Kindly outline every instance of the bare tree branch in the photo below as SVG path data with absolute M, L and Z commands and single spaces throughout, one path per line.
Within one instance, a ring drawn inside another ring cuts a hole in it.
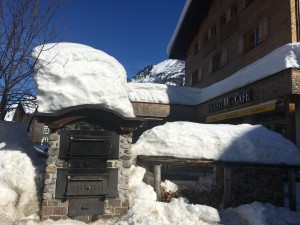
M 0 120 L 4 119 L 6 112 L 14 106 L 20 101 L 27 97 L 33 100 L 32 95 L 33 97 L 35 92 L 33 78 L 34 67 L 38 58 L 34 60 L 31 56 L 32 49 L 38 45 L 42 46 L 38 55 L 45 50 L 44 45 L 58 36 L 57 32 L 57 28 L 52 26 L 53 20 L 59 9 L 65 4 L 65 0 L 50 0 L 46 1 L 34 0 L 0 0 Z

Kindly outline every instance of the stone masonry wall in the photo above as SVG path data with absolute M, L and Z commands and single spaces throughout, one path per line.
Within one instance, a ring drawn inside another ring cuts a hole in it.
M 107 161 L 107 168 L 118 168 L 118 191 L 119 195 L 118 198 L 107 198 L 104 202 L 104 214 L 96 216 L 78 216 L 71 219 L 73 219 L 87 222 L 96 220 L 100 218 L 110 218 L 119 216 L 127 211 L 129 206 L 128 193 L 128 187 L 129 169 L 131 165 L 131 157 L 132 134 L 121 134 L 120 139 L 119 147 L 120 145 L 119 159 Z M 68 215 L 69 200 L 65 200 L 55 199 L 55 193 L 57 174 L 57 169 L 67 167 L 68 163 L 64 160 L 58 159 L 60 136 L 60 129 L 51 133 L 49 143 L 48 158 L 46 162 L 45 177 L 45 184 L 43 196 L 41 219 L 44 220 L 49 219 L 56 220 L 69 218 Z M 63 129 L 76 130 L 89 127 L 84 123 L 69 125 Z M 91 129 L 98 130 L 102 128 L 95 126 Z

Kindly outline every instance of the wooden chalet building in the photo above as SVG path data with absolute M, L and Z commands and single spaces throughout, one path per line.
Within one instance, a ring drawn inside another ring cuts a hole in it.
M 236 72 L 256 62 L 274 50 L 289 43 L 299 42 L 299 0 L 293 0 L 214 0 L 187 0 L 180 19 L 168 47 L 169 58 L 186 60 L 186 86 L 205 88 L 224 80 Z M 300 146 L 300 70 L 293 68 L 284 68 L 284 69 L 268 76 L 245 85 L 202 103 L 196 106 L 196 113 L 197 121 L 207 123 L 222 123 L 239 124 L 243 123 L 260 124 L 282 134 Z M 231 99 L 231 104 L 223 103 Z

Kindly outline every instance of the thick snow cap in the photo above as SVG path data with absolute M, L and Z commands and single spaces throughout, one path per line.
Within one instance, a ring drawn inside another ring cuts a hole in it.
M 59 43 L 57 44 L 48 44 L 43 46 L 39 46 L 34 49 L 32 55 L 34 59 L 37 59 L 35 78 L 37 86 L 38 92 L 37 100 L 38 104 L 38 112 L 48 113 L 52 113 L 67 107 L 86 104 L 96 104 L 105 108 L 117 111 L 122 115 L 126 117 L 134 117 L 133 109 L 128 97 L 126 86 L 127 81 L 125 69 L 115 58 L 101 51 L 88 46 L 72 43 Z
M 240 125 L 218 124 L 203 124 L 188 122 L 171 122 L 164 125 L 155 127 L 143 133 L 137 142 L 133 146 L 134 155 L 143 155 L 172 156 L 179 158 L 202 159 L 207 159 L 219 161 L 273 164 L 300 165 L 300 151 L 293 143 L 279 134 L 271 131 L 260 125 L 254 125 L 244 124 Z

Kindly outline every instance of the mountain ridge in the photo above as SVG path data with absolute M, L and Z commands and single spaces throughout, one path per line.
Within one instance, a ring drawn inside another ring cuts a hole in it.
M 136 83 L 155 83 L 164 84 L 172 86 L 183 86 L 184 84 L 185 69 L 185 65 L 184 61 L 180 60 L 171 59 L 167 59 L 155 65 L 149 65 L 139 72 L 131 79 L 130 78 L 129 82 Z

